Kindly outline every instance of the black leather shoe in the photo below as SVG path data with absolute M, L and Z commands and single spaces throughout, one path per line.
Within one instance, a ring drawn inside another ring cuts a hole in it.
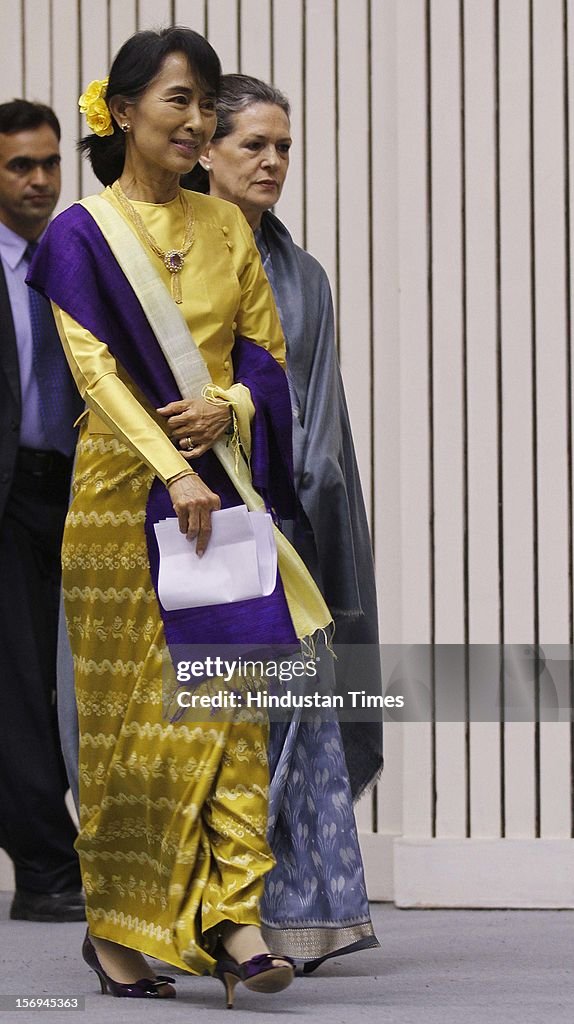
M 10 919 L 15 920 L 21 920 L 52 923 L 85 921 L 85 901 L 83 893 L 77 890 L 66 890 L 54 893 L 39 893 L 17 888 L 10 909 Z

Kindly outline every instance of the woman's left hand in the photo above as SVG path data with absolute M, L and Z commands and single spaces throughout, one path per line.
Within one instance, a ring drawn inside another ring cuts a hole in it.
M 230 405 L 226 403 L 212 403 L 203 398 L 175 401 L 157 410 L 167 421 L 168 432 L 173 441 L 177 441 L 182 455 L 189 461 L 204 454 L 213 444 L 230 427 L 232 414 Z

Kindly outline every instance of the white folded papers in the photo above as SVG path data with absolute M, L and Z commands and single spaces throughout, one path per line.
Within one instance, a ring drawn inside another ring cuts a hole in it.
M 269 595 L 275 588 L 277 568 L 277 553 L 271 516 L 264 511 L 249 512 L 245 504 L 211 513 L 212 534 L 207 548 L 202 557 L 197 557 L 195 540 L 190 541 L 179 530 L 177 518 L 164 519 L 154 525 L 160 556 L 158 587 L 159 599 L 165 611 L 233 602 Z

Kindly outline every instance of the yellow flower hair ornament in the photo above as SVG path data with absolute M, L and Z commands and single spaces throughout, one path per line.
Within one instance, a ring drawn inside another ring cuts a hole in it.
M 89 129 L 100 137 L 113 135 L 114 129 L 111 115 L 105 99 L 109 78 L 102 80 L 95 80 L 90 83 L 85 91 L 80 97 L 78 103 L 81 111 L 85 116 Z

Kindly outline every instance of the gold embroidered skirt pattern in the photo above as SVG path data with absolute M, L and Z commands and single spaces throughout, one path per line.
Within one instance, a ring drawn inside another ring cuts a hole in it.
M 77 455 L 73 499 L 67 519 L 63 548 L 63 578 L 66 615 L 73 654 L 80 729 L 80 830 L 77 843 L 87 900 L 87 918 L 93 934 L 131 947 L 198 974 L 213 969 L 205 934 L 223 920 L 257 925 L 264 877 L 274 863 L 266 838 L 268 781 L 266 720 L 244 722 L 234 710 L 202 722 L 171 722 L 162 715 L 162 659 L 166 653 L 163 627 L 150 574 L 144 528 L 146 502 L 154 474 L 113 435 L 89 434 L 84 420 Z

